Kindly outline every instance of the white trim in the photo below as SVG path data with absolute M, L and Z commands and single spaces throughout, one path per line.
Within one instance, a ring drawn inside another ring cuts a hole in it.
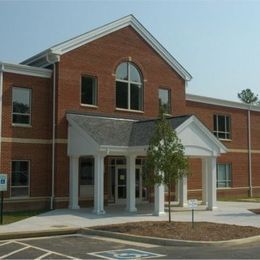
M 2 158 L 1 154 L 2 156 L 1 152 L 2 136 L 2 104 L 3 88 L 3 74 L 2 69 L 3 65 L 1 63 L 0 66 L 0 166 L 1 164 L 1 156 Z
M 35 76 L 45 78 L 51 78 L 52 74 L 52 71 L 48 69 L 35 67 L 30 66 L 26 65 L 17 64 L 3 63 L 0 62 L 0 71 L 2 72 L 6 72 L 18 74 L 22 75 Z
M 260 112 L 260 106 L 254 105 L 256 106 L 249 105 L 239 102 L 232 101 L 219 99 L 208 97 L 190 94 L 186 94 L 186 100 L 189 101 L 197 102 L 201 103 L 227 107 L 239 109 L 248 110 L 250 106 L 251 111 L 253 111 Z
M 2 137 L 1 140 L 1 142 L 6 143 L 15 143 L 32 144 L 52 144 L 52 139 L 40 139 L 24 138 L 20 138 L 6 137 Z M 55 139 L 55 143 L 58 144 L 67 144 L 68 142 L 68 140 L 66 139 Z
M 190 81 L 192 77 L 172 55 L 152 36 L 136 18 L 132 15 L 129 15 L 122 18 L 112 22 L 81 35 L 56 45 L 24 61 L 23 60 L 23 64 L 30 64 L 40 59 L 47 55 L 54 54 L 58 55 L 62 55 L 85 44 L 86 44 L 125 27 L 130 26 L 153 48 L 184 80 Z
M 115 110 L 117 111 L 130 112 L 135 113 L 144 114 L 144 111 L 142 110 L 135 110 L 124 108 L 119 108 L 117 106 Z
M 213 143 L 219 148 L 220 152 L 220 153 L 224 153 L 228 152 L 228 149 L 212 134 L 210 130 L 199 121 L 196 117 L 197 116 L 192 115 L 192 116 L 179 126 L 175 129 L 177 135 L 185 128 L 190 124 L 193 122 L 200 128 Z

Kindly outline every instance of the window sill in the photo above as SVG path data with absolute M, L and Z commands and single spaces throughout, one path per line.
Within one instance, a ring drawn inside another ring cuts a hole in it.
M 224 190 L 231 189 L 233 187 L 217 187 L 217 190 Z
M 231 140 L 233 139 L 225 139 L 219 138 L 220 141 L 229 142 L 233 141 Z
M 14 123 L 13 122 L 12 127 L 21 127 L 30 128 L 33 126 L 30 124 L 20 124 Z
M 97 105 L 83 104 L 81 102 L 80 106 L 85 107 L 96 109 L 99 107 Z
M 114 109 L 117 111 L 128 112 L 135 113 L 144 114 L 144 111 L 137 110 L 125 109 L 119 108 Z

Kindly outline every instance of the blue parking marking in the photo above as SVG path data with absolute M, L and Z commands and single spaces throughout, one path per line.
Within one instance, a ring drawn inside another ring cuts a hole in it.
M 89 253 L 89 255 L 91 255 L 102 258 L 109 259 L 139 259 L 161 257 L 166 256 L 150 252 L 134 249 L 120 249 L 118 250 L 113 250 L 97 252 Z

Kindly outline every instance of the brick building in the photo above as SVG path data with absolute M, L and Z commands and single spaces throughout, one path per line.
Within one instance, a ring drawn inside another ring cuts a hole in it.
M 259 161 L 260 157 L 260 108 L 247 106 L 240 103 L 186 94 L 185 87 L 191 76 L 132 15 L 130 15 L 50 48 L 18 64 L 0 63 L 0 88 L 1 98 L 0 115 L 2 119 L 0 125 L 1 146 L 0 155 L 1 172 L 9 174 L 8 190 L 5 194 L 5 206 L 7 210 L 69 207 L 75 209 L 81 207 L 94 207 L 94 213 L 104 214 L 104 204 L 125 204 L 129 211 L 136 211 L 136 203 L 147 203 L 153 200 L 155 213 L 159 214 L 164 211 L 164 187 L 158 186 L 151 190 L 145 187 L 143 183 L 142 167 L 149 141 L 160 106 L 164 106 L 169 115 L 169 122 L 176 131 L 185 148 L 185 153 L 189 158 L 192 176 L 180 179 L 172 193 L 184 207 L 188 197 L 198 197 L 212 210 L 216 207 L 217 196 L 243 196 L 260 193 Z

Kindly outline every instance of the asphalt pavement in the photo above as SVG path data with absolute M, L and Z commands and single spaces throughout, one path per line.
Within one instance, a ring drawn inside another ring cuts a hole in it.
M 100 237 L 95 237 L 79 234 L 75 235 L 70 235 L 62 236 L 27 239 L 10 240 L 0 241 L 0 259 L 105 259 L 138 259 L 136 258 L 149 259 L 151 258 L 156 259 L 260 259 L 260 247 L 259 242 L 254 242 L 242 245 L 226 246 L 218 246 L 214 245 L 210 246 L 161 246 L 153 245 Z

